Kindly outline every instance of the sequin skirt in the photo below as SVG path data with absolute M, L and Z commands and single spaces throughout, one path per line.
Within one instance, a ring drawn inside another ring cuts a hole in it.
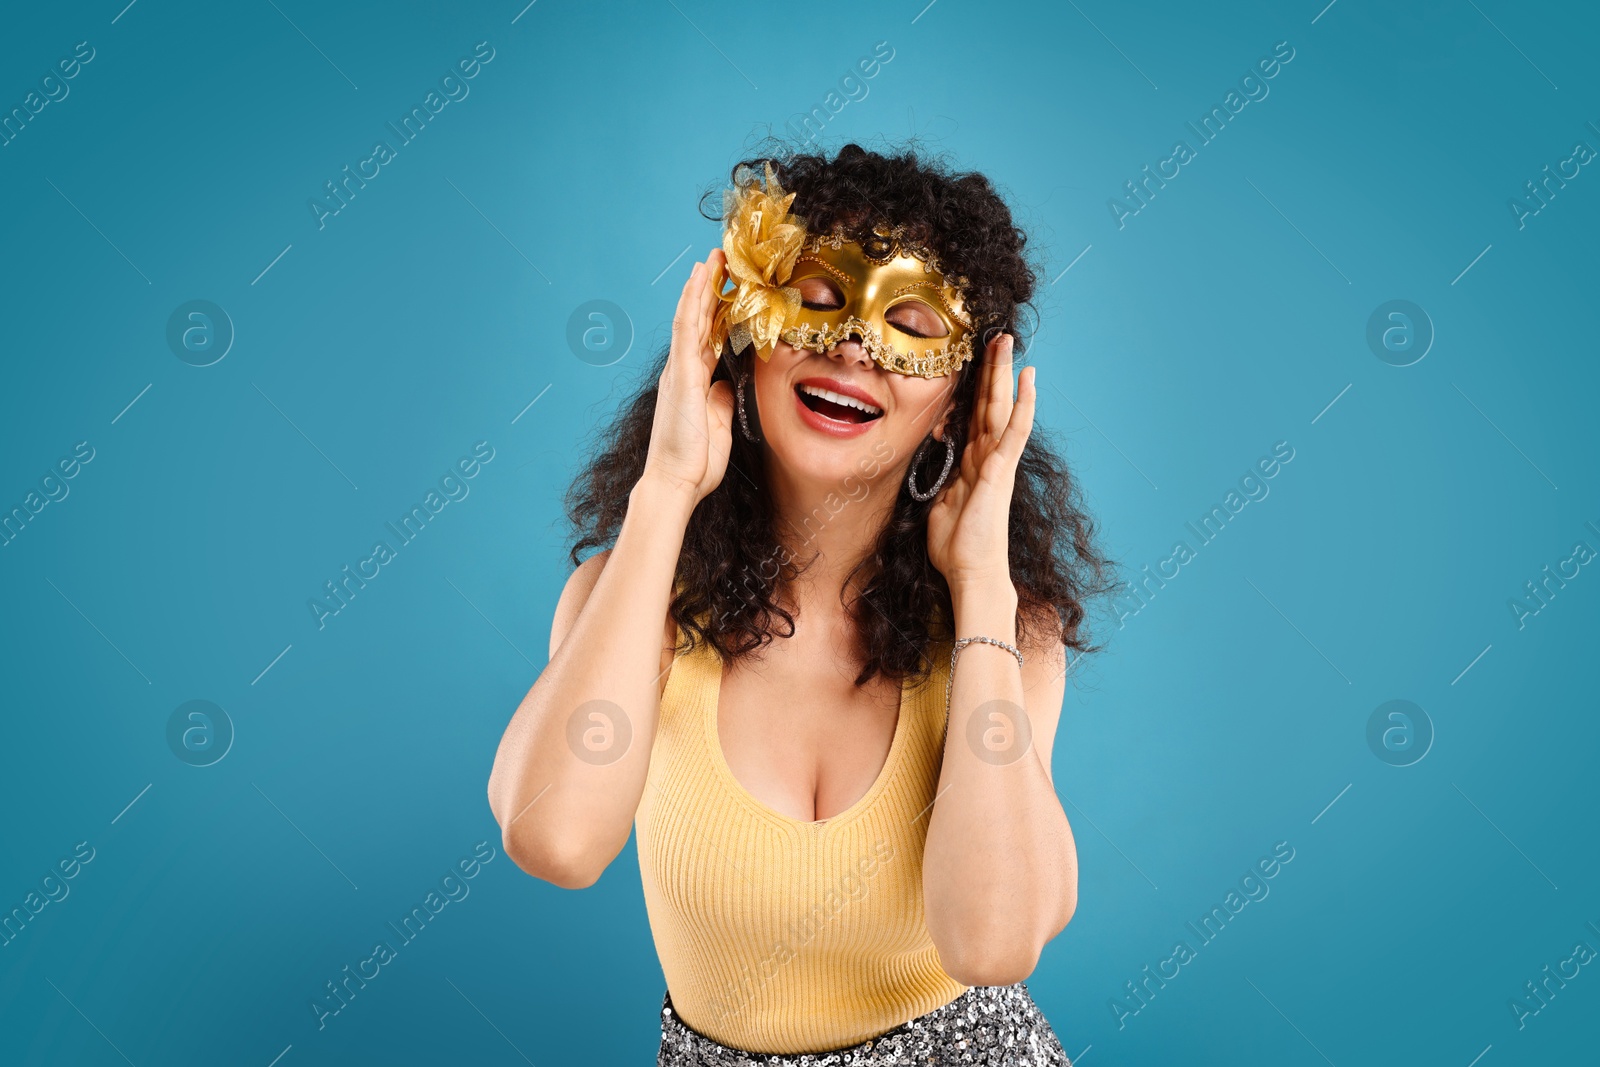
M 690 1028 L 675 1014 L 669 993 L 664 997 L 661 1015 L 662 1038 L 656 1067 L 884 1067 L 978 1065 L 989 1067 L 1072 1067 L 1063 1047 L 1022 982 L 1009 986 L 972 986 L 950 1003 L 859 1044 L 825 1052 L 801 1054 L 751 1053 L 725 1046 Z

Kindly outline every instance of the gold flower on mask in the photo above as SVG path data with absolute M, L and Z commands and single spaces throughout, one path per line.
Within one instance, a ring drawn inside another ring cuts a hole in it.
M 723 293 L 721 276 L 713 280 L 719 298 L 711 328 L 710 341 L 719 352 L 724 339 L 729 340 L 737 354 L 753 344 L 763 360 L 769 360 L 779 336 L 801 306 L 800 290 L 786 286 L 805 238 L 804 221 L 788 212 L 796 193 L 785 193 L 767 163 L 763 182 L 752 177 L 738 182 L 738 189 L 724 191 L 724 232 L 723 241 L 728 277 L 735 287 Z

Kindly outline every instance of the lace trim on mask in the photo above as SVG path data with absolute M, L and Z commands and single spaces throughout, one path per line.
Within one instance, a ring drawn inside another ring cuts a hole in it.
M 785 329 L 781 336 L 788 344 L 822 353 L 851 336 L 859 336 L 862 347 L 877 364 L 890 371 L 926 378 L 942 377 L 957 369 L 972 357 L 972 335 L 968 334 L 954 344 L 926 350 L 920 355 L 902 352 L 887 343 L 875 327 L 856 317 L 852 317 L 832 327 L 818 327 L 802 324 Z

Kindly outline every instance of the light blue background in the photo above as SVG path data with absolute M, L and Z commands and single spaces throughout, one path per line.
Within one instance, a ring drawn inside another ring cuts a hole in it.
M 1594 411 L 1598 174 L 1591 163 L 1520 230 L 1506 202 L 1581 139 L 1600 149 L 1595 15 L 1583 5 L 1477 2 L 978 5 L 959 1 L 730 7 L 689 0 L 624 5 L 193 3 L 117 1 L 8 11 L 0 43 L 0 109 L 10 110 L 83 39 L 96 56 L 0 155 L 5 205 L 0 501 L 9 510 L 80 440 L 96 455 L 0 554 L 5 626 L 2 906 L 12 908 L 81 840 L 97 854 L 0 955 L 0 1062 L 82 1064 L 653 1063 L 662 987 L 631 845 L 593 889 L 573 894 L 526 877 L 503 856 L 483 791 L 499 734 L 546 659 L 549 618 L 565 576 L 559 502 L 588 434 L 633 388 L 660 343 L 688 268 L 719 240 L 695 205 L 757 136 L 817 104 L 881 40 L 894 57 L 821 131 L 824 144 L 918 136 L 1001 185 L 1041 254 L 1040 425 L 1058 434 L 1118 560 L 1152 566 L 1280 440 L 1295 456 L 1229 526 L 1072 676 L 1053 768 L 1080 847 L 1081 905 L 1028 984 L 1078 1063 L 1541 1064 L 1592 1056 L 1600 1030 L 1600 969 L 1588 965 L 1520 1029 L 1507 1003 L 1582 940 L 1600 949 L 1594 649 L 1600 580 L 1587 566 L 1521 629 L 1507 602 L 1581 540 L 1600 550 Z M 306 604 L 481 440 L 495 459 L 322 630 Z M 1295 57 L 1152 202 L 1118 229 L 1106 204 L 1282 40 Z M 483 40 L 495 59 L 322 230 L 306 204 Z M 497 857 L 321 1031 L 308 1002 L 485 839 Z M 1197 958 L 1121 1027 L 1109 1005 L 1281 840 L 1296 856 Z M 224 307 L 238 335 L 225 359 L 202 369 L 178 360 L 164 339 L 169 315 L 193 298 Z M 220 704 L 238 733 L 223 761 L 195 769 L 168 749 L 167 718 L 191 698 Z M 1391 298 L 1424 307 L 1438 335 L 1424 360 L 1395 368 L 1367 348 L 1367 317 Z M 1390 698 L 1421 705 L 1437 734 L 1424 760 L 1394 768 L 1367 747 L 1367 718 Z M 597 368 L 567 347 L 568 316 L 597 298 L 623 307 L 635 337 L 621 362 Z

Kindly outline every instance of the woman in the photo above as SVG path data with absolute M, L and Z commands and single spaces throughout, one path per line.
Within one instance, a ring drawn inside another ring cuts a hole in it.
M 627 406 L 567 496 L 578 537 L 571 554 L 609 545 L 576 567 L 553 614 L 550 662 L 517 711 L 496 755 L 488 793 L 509 856 L 528 873 L 569 889 L 590 886 L 625 845 L 634 822 L 648 915 L 666 980 L 659 1065 L 826 1064 L 931 1063 L 1066 1065 L 1064 1050 L 1022 983 L 1076 908 L 1075 843 L 1049 774 L 1069 650 L 1084 651 L 1084 600 L 1105 590 L 1104 565 L 1063 464 L 1032 432 L 1036 398 L 1033 367 L 1023 371 L 1013 400 L 1012 339 L 1036 282 L 1008 208 L 981 174 L 952 174 L 909 153 L 887 157 L 848 144 L 835 156 L 787 152 L 740 163 L 723 203 L 724 247 L 694 267 L 680 297 L 660 378 Z

